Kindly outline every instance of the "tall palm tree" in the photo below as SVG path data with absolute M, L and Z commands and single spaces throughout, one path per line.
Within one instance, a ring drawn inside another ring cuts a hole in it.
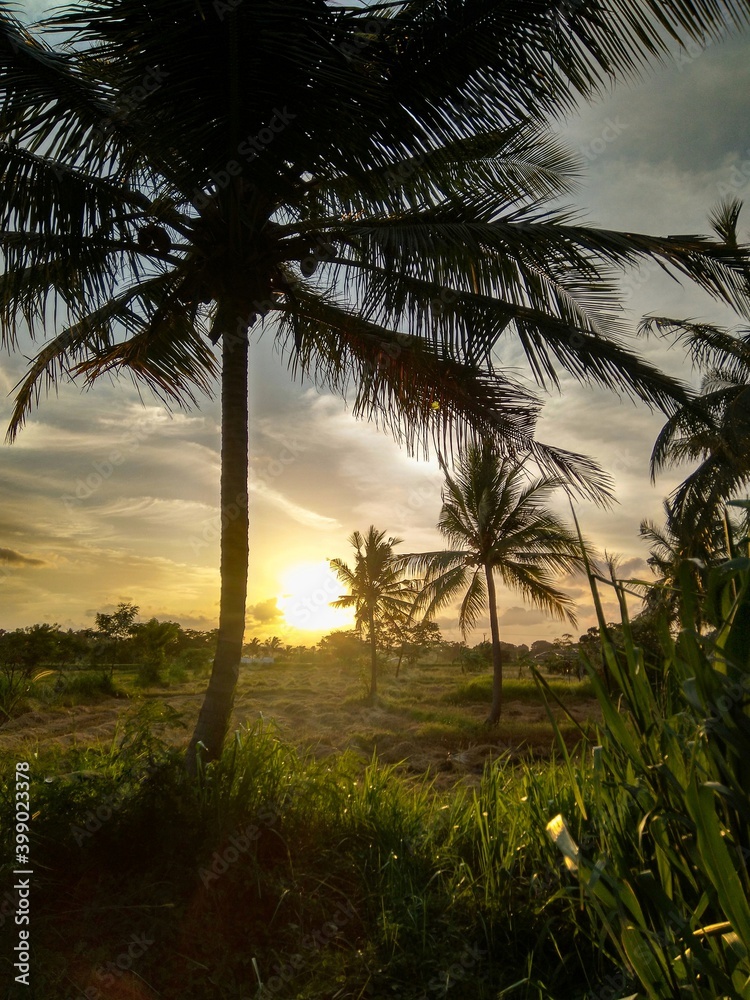
M 405 578 L 406 565 L 404 557 L 396 556 L 392 549 L 403 540 L 393 537 L 386 538 L 385 533 L 371 526 L 365 536 L 356 530 L 348 540 L 355 550 L 355 559 L 353 569 L 341 559 L 330 560 L 330 566 L 349 589 L 349 593 L 332 602 L 332 607 L 355 608 L 355 621 L 359 632 L 365 634 L 370 645 L 371 665 L 370 700 L 374 702 L 377 695 L 377 642 L 379 626 L 411 615 L 416 593 L 416 582 Z
M 493 696 L 487 724 L 496 725 L 502 712 L 503 669 L 495 581 L 497 575 L 506 587 L 521 594 L 524 599 L 552 615 L 576 623 L 571 599 L 553 585 L 555 576 L 579 567 L 583 555 L 578 535 L 547 507 L 554 490 L 565 485 L 561 479 L 543 475 L 533 479 L 527 473 L 527 460 L 523 457 L 501 457 L 488 445 L 470 447 L 462 457 L 453 477 L 447 473 L 438 528 L 455 548 L 410 556 L 409 565 L 426 576 L 422 604 L 431 614 L 463 593 L 458 623 L 464 636 L 473 628 L 486 607 L 489 611 L 493 658 Z
M 664 467 L 690 461 L 698 464 L 672 494 L 667 510 L 667 523 L 680 524 L 676 534 L 695 532 L 696 536 L 711 532 L 714 525 L 720 522 L 724 503 L 750 482 L 750 327 L 744 326 L 733 331 L 718 325 L 663 317 L 646 317 L 641 324 L 642 331 L 673 337 L 686 346 L 694 366 L 703 373 L 699 397 L 678 407 L 663 427 L 655 443 L 651 460 L 652 478 Z M 741 248 L 736 229 L 743 202 L 733 199 L 721 203 L 712 216 L 712 227 L 731 249 Z M 750 266 L 744 269 L 744 299 L 735 307 L 745 321 L 750 321 Z
M 736 255 L 723 244 L 693 237 L 663 239 L 593 230 L 543 208 L 545 200 L 569 190 L 573 171 L 565 152 L 526 120 L 560 108 L 665 51 L 670 36 L 704 40 L 747 18 L 747 2 L 704 0 L 687 6 L 661 0 L 612 6 L 605 31 L 594 0 L 570 4 L 508 6 L 491 0 L 346 6 L 318 0 L 272 0 L 209 6 L 206 0 L 91 0 L 71 5 L 46 27 L 67 37 L 53 49 L 39 30 L 30 34 L 0 2 L 0 336 L 13 347 L 24 323 L 34 332 L 56 331 L 33 360 L 18 393 L 10 434 L 18 432 L 43 387 L 69 375 L 92 381 L 105 372 L 127 371 L 170 401 L 189 402 L 221 376 L 222 426 L 220 628 L 213 674 L 191 745 L 218 754 L 229 722 L 243 637 L 248 557 L 247 485 L 248 340 L 256 325 L 271 325 L 296 373 L 353 397 L 355 414 L 379 419 L 411 447 L 459 443 L 474 433 L 511 448 L 532 447 L 558 471 L 601 495 L 602 479 L 580 458 L 531 443 L 536 402 L 503 372 L 495 347 L 518 336 L 540 383 L 556 382 L 559 368 L 618 388 L 669 410 L 685 391 L 624 348 L 612 319 L 612 270 L 650 256 L 730 302 L 736 295 Z

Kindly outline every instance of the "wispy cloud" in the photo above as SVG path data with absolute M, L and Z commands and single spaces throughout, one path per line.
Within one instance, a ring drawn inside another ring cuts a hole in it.
M 38 567 L 48 565 L 47 561 L 37 558 L 27 556 L 13 549 L 7 548 L 0 548 L 0 563 L 17 567 L 25 566 Z

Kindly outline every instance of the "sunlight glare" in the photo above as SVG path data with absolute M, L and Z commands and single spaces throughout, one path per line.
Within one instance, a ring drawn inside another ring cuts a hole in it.
M 346 588 L 338 579 L 325 560 L 319 562 L 299 564 L 288 569 L 281 577 L 283 592 L 277 598 L 277 605 L 283 613 L 286 624 L 300 630 L 325 632 L 340 629 L 353 628 L 354 614 L 353 609 L 339 609 L 330 607 L 329 602 L 346 593 Z

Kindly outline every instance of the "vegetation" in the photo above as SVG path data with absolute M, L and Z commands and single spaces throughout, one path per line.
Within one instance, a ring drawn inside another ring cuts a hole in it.
M 423 553 L 410 559 L 411 565 L 426 575 L 422 601 L 430 614 L 463 593 L 458 622 L 464 634 L 475 625 L 480 614 L 488 607 L 492 642 L 494 683 L 492 701 L 487 723 L 494 726 L 500 718 L 502 707 L 503 668 L 494 577 L 496 573 L 507 587 L 522 594 L 524 598 L 553 615 L 575 622 L 571 599 L 553 585 L 557 576 L 582 564 L 581 541 L 548 506 L 550 495 L 566 482 L 546 475 L 532 480 L 527 471 L 527 457 L 501 458 L 489 445 L 469 447 L 453 477 L 447 474 L 438 528 L 456 548 L 442 552 Z
M 164 681 L 164 669 L 201 671 L 208 666 L 216 640 L 215 633 L 183 629 L 175 622 L 160 622 L 155 619 L 142 623 L 135 622 L 138 607 L 125 602 L 112 614 L 98 613 L 96 617 L 97 629 L 63 630 L 56 624 L 42 623 L 10 631 L 0 630 L 0 713 L 7 719 L 23 713 L 28 707 L 27 696 L 48 697 L 50 687 L 66 702 L 77 697 L 111 696 L 120 693 L 114 672 L 135 664 L 142 684 L 158 684 Z
M 395 556 L 392 549 L 402 541 L 393 537 L 386 539 L 385 532 L 378 531 L 372 525 L 365 536 L 356 530 L 348 540 L 355 550 L 355 561 L 353 569 L 339 559 L 331 560 L 330 565 L 350 592 L 331 603 L 333 607 L 354 607 L 358 632 L 366 636 L 370 649 L 371 673 L 369 696 L 373 702 L 377 695 L 377 662 L 378 630 L 383 630 L 389 625 L 399 627 L 410 620 L 417 593 L 417 581 L 405 579 L 406 564 L 404 558 Z
M 649 316 L 642 323 L 642 330 L 672 337 L 685 344 L 693 363 L 703 375 L 700 395 L 696 401 L 679 407 L 666 423 L 655 443 L 652 455 L 652 472 L 689 461 L 698 463 L 676 490 L 669 502 L 668 521 L 671 527 L 680 522 L 697 530 L 698 535 L 710 534 L 721 517 L 721 507 L 750 482 L 750 330 L 746 327 L 731 331 L 714 324 Z M 737 228 L 742 202 L 731 200 L 719 206 L 712 219 L 715 231 L 729 246 L 740 247 Z M 746 267 L 744 296 L 734 305 L 744 322 L 750 320 L 750 267 Z

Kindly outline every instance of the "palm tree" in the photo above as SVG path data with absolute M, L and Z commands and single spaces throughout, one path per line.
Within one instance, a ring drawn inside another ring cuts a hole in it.
M 747 15 L 744 2 L 704 0 L 686 9 L 661 0 L 637 9 L 615 7 L 603 32 L 593 2 L 508 8 L 489 0 L 454 5 L 399 3 L 347 7 L 318 0 L 267 0 L 210 7 L 202 0 L 92 0 L 73 5 L 46 27 L 67 33 L 57 50 L 29 32 L 0 3 L 0 253 L 0 336 L 12 347 L 23 324 L 38 333 L 54 322 L 56 334 L 41 347 L 20 387 L 9 433 L 16 434 L 42 389 L 62 377 L 83 377 L 88 385 L 103 373 L 127 371 L 168 400 L 188 404 L 221 373 L 222 426 L 220 627 L 213 672 L 189 752 L 219 754 L 230 719 L 243 638 L 248 558 L 247 476 L 248 340 L 256 325 L 272 325 L 294 372 L 353 398 L 355 415 L 379 419 L 411 448 L 459 444 L 474 433 L 511 448 L 535 448 L 539 459 L 601 496 L 603 481 L 581 458 L 531 443 L 536 402 L 501 369 L 495 349 L 505 336 L 518 335 L 540 383 L 556 383 L 558 368 L 619 388 L 669 410 L 685 392 L 618 343 L 609 277 L 614 267 L 651 256 L 730 302 L 734 299 L 736 254 L 709 239 L 649 237 L 592 230 L 543 208 L 545 200 L 569 190 L 573 168 L 562 150 L 529 121 L 593 92 L 605 76 L 625 75 L 665 48 L 668 35 L 706 40 Z
M 384 533 L 371 526 L 365 536 L 356 530 L 348 540 L 355 550 L 355 561 L 352 569 L 341 559 L 330 560 L 330 565 L 342 582 L 348 586 L 350 593 L 332 602 L 332 607 L 355 608 L 355 619 L 358 631 L 365 633 L 370 644 L 371 666 L 370 700 L 374 702 L 377 695 L 377 656 L 378 628 L 392 621 L 399 621 L 410 614 L 413 607 L 416 590 L 416 582 L 404 578 L 405 568 L 404 558 L 395 556 L 392 549 L 402 541 L 393 537 L 386 538 Z
M 501 457 L 488 445 L 470 447 L 462 457 L 454 476 L 447 474 L 438 528 L 455 548 L 411 556 L 408 565 L 426 575 L 422 604 L 430 614 L 463 593 L 458 623 L 464 636 L 473 628 L 486 607 L 489 611 L 493 659 L 493 695 L 487 725 L 498 723 L 502 709 L 503 668 L 497 610 L 495 576 L 534 605 L 556 617 L 576 623 L 570 598 L 554 586 L 554 575 L 575 569 L 582 563 L 582 548 L 578 535 L 546 506 L 554 490 L 565 485 L 563 480 L 545 475 L 529 478 L 526 457 Z
M 657 578 L 653 583 L 636 582 L 645 602 L 645 611 L 663 615 L 670 626 L 680 618 L 682 596 L 686 581 L 690 581 L 687 590 L 693 603 L 692 616 L 696 628 L 700 630 L 704 619 L 703 608 L 709 569 L 730 557 L 733 546 L 733 528 L 725 508 L 711 507 L 710 514 L 696 519 L 688 507 L 677 507 L 667 498 L 663 505 L 665 517 L 664 525 L 660 527 L 646 519 L 640 525 L 640 536 L 651 545 L 648 562 Z
M 750 327 L 742 327 L 734 331 L 712 324 L 660 317 L 646 317 L 640 327 L 647 334 L 655 331 L 685 344 L 694 366 L 704 373 L 699 397 L 680 406 L 663 427 L 655 443 L 651 459 L 652 479 L 664 467 L 688 461 L 699 463 L 673 493 L 667 507 L 667 525 L 677 525 L 676 534 L 689 536 L 692 530 L 698 536 L 707 532 L 720 520 L 724 503 L 750 482 Z M 722 202 L 712 216 L 712 226 L 719 237 L 732 249 L 739 249 L 737 226 L 742 203 L 735 199 Z M 750 267 L 745 267 L 744 299 L 735 307 L 746 321 L 750 320 Z
M 250 641 L 243 646 L 243 653 L 251 657 L 256 657 L 260 655 L 262 648 L 261 640 L 257 637 L 253 637 Z

